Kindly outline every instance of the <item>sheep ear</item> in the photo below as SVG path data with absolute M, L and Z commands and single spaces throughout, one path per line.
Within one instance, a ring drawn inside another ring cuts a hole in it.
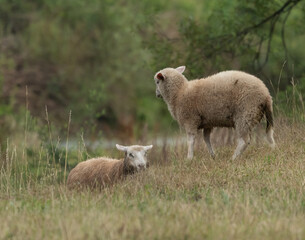
M 158 73 L 157 75 L 157 79 L 162 80 L 164 80 L 164 77 L 162 73 Z
M 127 151 L 127 147 L 117 144 L 116 143 L 116 148 L 121 151 L 126 152 Z
M 144 146 L 144 150 L 146 151 L 150 150 L 153 146 L 154 145 L 147 145 L 149 146 Z
M 176 70 L 180 73 L 182 74 L 185 70 L 186 67 L 184 66 L 179 66 L 181 67 L 177 67 Z

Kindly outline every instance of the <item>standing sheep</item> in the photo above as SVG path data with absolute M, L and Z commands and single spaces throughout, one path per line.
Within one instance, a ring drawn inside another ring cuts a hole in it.
M 235 159 L 245 150 L 250 141 L 250 133 L 254 126 L 259 123 L 265 113 L 267 121 L 267 126 L 266 130 L 268 143 L 274 148 L 275 144 L 273 137 L 273 122 L 272 99 L 267 88 L 261 80 L 252 75 L 238 71 L 224 71 L 206 78 L 189 81 L 182 74 L 185 69 L 185 65 L 177 68 L 166 68 L 156 73 L 154 78 L 156 85 L 156 96 L 164 99 L 173 118 L 178 121 L 179 125 L 186 130 L 188 140 L 188 159 L 193 159 L 193 148 L 195 136 L 199 129 L 203 129 L 204 140 L 212 157 L 215 157 L 210 141 L 210 136 L 211 132 L 214 127 L 233 127 L 237 130 L 238 143 L 232 158 Z
M 121 151 L 125 152 L 125 158 L 120 160 L 103 157 L 96 158 L 90 159 L 80 163 L 73 169 L 71 171 L 68 177 L 67 184 L 68 188 L 87 187 L 91 188 L 98 187 L 103 187 L 107 185 L 110 185 L 118 180 L 123 179 L 126 175 L 135 173 L 135 172 L 146 169 L 147 165 L 147 159 L 146 157 L 147 151 L 153 147 L 152 145 L 146 146 L 132 145 L 134 146 L 123 146 L 116 144 L 117 149 Z

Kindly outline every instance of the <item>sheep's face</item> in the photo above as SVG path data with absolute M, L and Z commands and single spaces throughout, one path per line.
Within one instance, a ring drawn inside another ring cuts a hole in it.
M 116 144 L 117 149 L 121 151 L 125 152 L 125 160 L 128 165 L 129 166 L 133 169 L 137 171 L 143 170 L 147 168 L 148 165 L 147 160 L 147 153 L 153 146 L 154 145 L 144 146 L 137 145 L 127 146 L 123 146 Z
M 156 73 L 154 77 L 155 82 L 156 86 L 156 97 L 160 98 L 164 98 L 168 90 L 169 86 L 173 84 L 171 81 L 172 80 L 176 81 L 174 80 L 178 77 L 175 76 L 180 76 L 184 71 L 185 70 L 185 66 L 181 66 L 175 69 L 173 68 L 166 68 Z

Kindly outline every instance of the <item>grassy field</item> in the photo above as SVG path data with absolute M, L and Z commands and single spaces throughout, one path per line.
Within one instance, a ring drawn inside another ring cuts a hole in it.
M 82 144 L 73 152 L 56 152 L 56 140 L 49 150 L 43 144 L 32 146 L 30 134 L 18 142 L 8 142 L 6 149 L 1 149 L 2 165 L 0 179 L 0 239 L 286 239 L 305 239 L 305 127 L 300 124 L 277 120 L 275 131 L 276 149 L 272 150 L 262 143 L 252 144 L 241 158 L 235 161 L 230 160 L 234 147 L 217 148 L 217 156 L 215 160 L 210 158 L 204 146 L 196 151 L 196 157 L 191 161 L 186 161 L 186 147 L 178 147 L 155 148 L 150 155 L 151 166 L 147 171 L 130 176 L 126 180 L 100 192 L 78 192 L 68 191 L 64 186 L 65 160 L 69 160 L 67 175 L 70 166 L 81 160 L 86 158 L 87 154 Z M 101 154 L 103 150 L 98 150 L 95 154 Z M 110 153 L 119 156 L 115 151 Z

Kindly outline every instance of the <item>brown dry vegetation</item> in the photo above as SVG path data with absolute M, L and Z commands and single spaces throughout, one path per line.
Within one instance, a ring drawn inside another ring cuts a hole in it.
M 38 169 L 34 171 L 22 163 L 26 159 L 20 150 L 12 143 L 4 156 L 0 179 L 0 220 L 1 224 L 0 239 L 305 239 L 305 128 L 303 124 L 293 123 L 277 119 L 275 129 L 276 150 L 272 150 L 261 142 L 251 144 L 241 158 L 236 161 L 230 160 L 234 147 L 229 146 L 216 148 L 216 160 L 211 159 L 206 149 L 202 147 L 196 151 L 195 158 L 191 161 L 185 160 L 186 152 L 186 145 L 161 148 L 157 148 L 150 154 L 151 166 L 147 171 L 128 177 L 126 181 L 99 192 L 88 192 L 67 191 L 61 177 L 59 181 L 55 180 L 62 171 L 58 166 L 52 167 L 52 155 L 49 165 L 42 165 L 45 159 L 41 157 L 40 171 L 44 174 L 38 175 Z M 43 156 L 43 148 L 34 154 Z

